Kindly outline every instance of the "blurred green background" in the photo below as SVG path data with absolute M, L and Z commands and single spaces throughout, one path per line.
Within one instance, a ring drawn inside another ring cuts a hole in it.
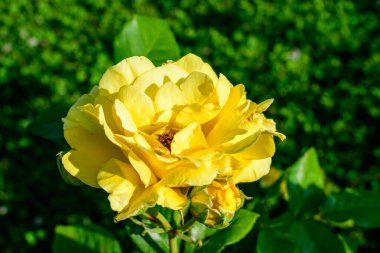
M 121 224 L 113 224 L 105 193 L 91 189 L 66 185 L 62 180 L 56 167 L 55 154 L 67 148 L 63 141 L 43 139 L 29 132 L 29 126 L 40 112 L 56 106 L 68 106 L 97 83 L 106 69 L 113 64 L 113 39 L 134 13 L 163 18 L 169 23 L 181 48 L 181 54 L 195 53 L 211 64 L 217 73 L 223 73 L 234 84 L 242 83 L 246 85 L 249 97 L 256 102 L 272 97 L 276 100 L 267 114 L 277 122 L 278 129 L 288 137 L 284 143 L 278 142 L 274 165 L 282 170 L 293 163 L 310 146 L 316 147 L 321 164 L 331 179 L 340 186 L 380 192 L 380 139 L 377 135 L 377 129 L 380 125 L 380 1 L 367 0 L 359 1 L 340 0 L 330 1 L 315 0 L 305 1 L 298 0 L 276 1 L 257 0 L 157 1 L 137 0 L 133 1 L 17 0 L 2 0 L 0 4 L 0 230 L 0 252 L 50 252 L 54 225 L 72 223 L 95 223 L 114 231 L 125 249 L 127 244 Z M 363 252 L 376 252 L 379 248 L 375 234 L 380 231 L 368 231 L 368 243 Z

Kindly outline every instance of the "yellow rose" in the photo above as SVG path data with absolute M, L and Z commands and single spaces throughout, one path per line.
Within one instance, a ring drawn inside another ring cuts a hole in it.
M 227 182 L 221 181 L 213 181 L 210 185 L 206 186 L 196 187 L 193 188 L 190 195 L 190 210 L 194 218 L 207 226 L 215 228 L 223 228 L 229 225 L 233 218 L 235 213 L 243 204 L 245 197 L 231 181 Z
M 258 104 L 247 99 L 243 85 L 234 86 L 221 74 L 217 76 L 209 65 L 190 53 L 176 62 L 169 62 L 156 68 L 146 57 L 130 57 L 108 69 L 97 86 L 93 88 L 89 94 L 84 95 L 73 105 L 64 119 L 64 136 L 72 149 L 62 157 L 63 166 L 69 173 L 88 185 L 101 188 L 108 192 L 111 208 L 119 213 L 114 220 L 122 220 L 138 214 L 151 207 L 158 205 L 175 210 L 181 209 L 188 202 L 187 191 L 190 186 L 207 186 L 215 179 L 224 179 L 233 178 L 235 183 L 254 181 L 268 173 L 272 157 L 275 150 L 273 135 L 285 137 L 276 131 L 274 120 L 264 118 L 263 113 L 273 101 L 267 100 Z

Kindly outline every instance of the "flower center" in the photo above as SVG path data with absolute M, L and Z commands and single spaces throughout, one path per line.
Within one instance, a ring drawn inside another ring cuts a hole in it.
M 160 134 L 158 135 L 158 139 L 160 143 L 170 151 L 171 151 L 171 143 L 174 137 L 175 132 L 167 132 L 169 133 Z

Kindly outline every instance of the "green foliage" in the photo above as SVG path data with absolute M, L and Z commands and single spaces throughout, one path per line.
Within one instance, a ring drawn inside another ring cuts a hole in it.
M 265 228 L 260 231 L 257 248 L 257 253 L 272 253 L 279 252 L 279 250 L 286 252 L 295 252 L 331 253 L 344 253 L 344 247 L 338 236 L 334 234 L 329 226 L 318 222 L 310 221 L 297 221 L 285 226 L 274 228 Z
M 81 252 L 82 253 L 122 253 L 119 243 L 106 231 L 98 227 L 90 226 L 82 226 L 76 225 L 66 226 L 58 225 L 55 229 L 55 235 L 53 243 L 53 253 Z
M 42 112 L 30 123 L 28 127 L 31 132 L 36 135 L 43 138 L 50 140 L 59 140 L 63 139 L 63 130 L 62 123 L 63 123 L 61 119 L 66 115 L 69 109 L 68 106 L 62 106 L 58 107 L 50 108 Z
M 168 241 L 168 237 L 166 233 L 144 233 L 144 227 L 137 225 L 130 220 L 125 222 L 125 226 L 129 236 L 138 248 L 143 252 L 155 253 L 158 252 L 168 252 L 169 248 Z
M 354 224 L 360 227 L 367 228 L 380 228 L 380 200 L 379 195 L 372 192 L 362 192 L 344 191 L 342 192 L 335 192 L 330 195 L 327 199 L 322 209 L 323 216 L 328 219 L 337 222 L 343 222 L 349 220 L 353 220 Z
M 177 225 L 178 237 L 184 240 L 181 252 L 191 253 L 194 252 L 220 252 L 227 246 L 238 242 L 247 235 L 254 225 L 259 215 L 250 211 L 242 209 L 236 215 L 232 224 L 224 229 L 211 229 L 198 222 L 194 223 L 189 232 L 190 237 L 180 230 L 182 227 Z M 168 235 L 165 230 L 159 227 L 153 222 L 149 220 L 143 219 L 140 220 L 132 218 L 124 222 L 129 237 L 141 252 L 169 252 Z
M 273 196 L 269 195 L 259 200 L 252 210 L 259 212 L 265 211 L 269 214 L 261 220 L 261 225 L 258 235 L 257 252 L 276 252 L 280 249 L 288 252 L 357 252 L 358 246 L 364 244 L 358 227 L 367 228 L 379 228 L 378 215 L 380 211 L 378 198 L 372 193 L 361 193 L 350 191 L 331 190 L 320 167 L 316 153 L 314 149 L 309 149 L 294 165 L 290 166 L 278 180 L 265 190 L 275 192 L 276 197 L 275 201 L 270 200 Z M 319 198 L 310 198 L 316 194 Z M 283 206 L 279 210 L 278 205 Z
M 379 58 L 380 44 L 379 33 L 380 5 L 372 1 L 352 1 L 348 0 L 330 1 L 302 1 L 298 0 L 286 1 L 220 1 L 209 1 L 199 3 L 195 1 L 182 1 L 178 4 L 168 3 L 161 3 L 161 16 L 169 19 L 183 53 L 193 52 L 207 59 L 217 71 L 221 72 L 235 84 L 242 83 L 247 86 L 250 97 L 255 101 L 261 101 L 271 97 L 276 98 L 268 113 L 276 120 L 279 129 L 287 135 L 287 141 L 278 144 L 278 156 L 274 161 L 278 166 L 287 167 L 297 158 L 299 153 L 311 146 L 316 148 L 325 170 L 338 182 L 355 186 L 367 184 L 371 187 L 378 189 L 380 160 L 380 142 L 376 135 L 380 115 L 377 105 L 380 101 L 377 76 L 380 72 Z
M 231 225 L 224 229 L 221 229 L 214 233 L 210 238 L 206 240 L 203 246 L 199 250 L 195 251 L 201 253 L 204 252 L 220 252 L 227 246 L 238 242 L 245 237 L 252 228 L 256 221 L 259 216 L 257 213 L 254 213 L 247 210 L 242 209 L 237 212 L 235 217 Z
M 151 60 L 157 67 L 168 60 L 178 60 L 180 57 L 179 47 L 175 40 L 174 36 L 166 22 L 160 19 L 135 15 L 133 19 L 125 25 L 120 34 L 115 38 L 114 45 L 114 58 L 116 63 L 127 57 L 134 56 L 145 56 Z
M 298 160 L 295 164 L 288 169 L 287 186 L 289 197 L 289 202 L 290 208 L 295 215 L 306 209 L 310 211 L 315 210 L 320 204 L 324 197 L 323 188 L 324 190 L 324 175 L 322 169 L 320 168 L 315 149 L 311 149 L 306 152 L 304 156 Z

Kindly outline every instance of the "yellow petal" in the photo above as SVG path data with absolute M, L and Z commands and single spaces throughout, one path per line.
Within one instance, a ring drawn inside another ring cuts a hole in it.
M 207 103 L 209 104 L 202 105 L 194 104 L 185 106 L 178 112 L 174 118 L 173 125 L 173 127 L 180 128 L 182 128 L 193 122 L 196 122 L 200 124 L 203 124 L 211 120 L 217 116 L 220 110 L 213 103 Z
M 102 106 L 98 104 L 94 106 L 95 105 L 89 104 L 88 104 L 81 106 L 77 108 L 82 112 L 83 112 L 83 117 L 87 117 L 90 121 L 91 119 L 91 124 L 94 126 L 99 126 L 103 128 L 103 131 L 98 133 L 101 134 L 105 134 L 109 140 L 115 144 L 115 145 L 119 145 L 118 144 L 114 137 L 114 133 L 106 122 L 104 113 L 103 108 Z
M 273 135 L 278 137 L 278 139 L 279 137 L 281 141 L 284 141 L 286 138 L 287 137 L 283 134 L 278 132 L 271 133 L 273 134 Z
M 165 159 L 159 155 L 155 153 L 155 151 L 146 140 L 143 140 L 144 137 L 138 136 L 140 137 L 135 138 L 136 136 L 132 137 L 128 137 L 117 135 L 116 134 L 116 138 L 121 145 L 121 149 L 127 154 L 132 151 L 146 164 L 157 178 L 161 178 L 165 177 L 170 170 L 177 165 L 179 160 L 177 158 L 171 157 Z
M 113 112 L 115 118 L 118 119 L 120 123 L 123 130 L 125 131 L 132 132 L 136 132 L 137 130 L 137 128 L 133 120 L 133 118 L 130 112 L 120 100 L 116 99 L 114 103 Z
M 157 182 L 157 178 L 156 177 L 153 173 L 152 171 L 144 161 L 133 152 L 129 152 L 128 157 L 131 164 L 135 170 L 138 174 L 140 179 L 143 183 L 145 187 L 147 187 Z
M 175 134 L 171 144 L 171 148 L 172 154 L 177 155 L 185 155 L 185 154 L 194 152 L 207 147 L 208 145 L 202 132 L 200 125 L 197 123 L 193 122 Z
M 187 55 L 181 58 L 181 59 L 174 63 L 176 65 L 183 69 L 184 71 L 188 73 L 195 72 L 195 71 L 204 73 L 210 77 L 215 84 L 218 80 L 217 76 L 209 64 L 203 62 L 201 58 L 193 54 L 187 54 Z
M 230 90 L 229 96 L 227 101 L 225 104 L 224 108 L 224 112 L 227 113 L 232 110 L 242 105 L 246 102 L 246 94 L 244 85 L 240 84 L 239 85 L 233 86 Z
M 126 109 L 129 111 L 133 118 L 134 123 L 138 127 L 140 127 L 148 125 L 153 124 L 155 116 L 155 112 L 152 100 L 141 90 L 137 87 L 131 86 L 124 86 L 120 91 L 118 95 L 118 99 L 124 104 Z
M 237 134 L 242 134 L 247 132 L 244 130 L 239 129 L 239 125 L 241 124 L 242 118 L 241 112 L 237 110 L 235 110 L 231 112 L 227 114 L 226 114 L 216 122 L 214 126 L 207 136 L 206 139 L 210 146 L 216 146 L 226 142 L 234 138 Z
M 132 198 L 130 200 L 129 205 L 125 206 L 125 208 L 119 211 L 119 212 L 114 219 L 116 222 L 119 221 L 129 218 L 143 212 L 148 208 L 155 206 L 157 202 L 158 198 L 158 188 L 154 185 L 153 185 L 148 188 L 142 187 L 144 188 L 137 188 L 134 193 Z
M 165 111 L 161 111 L 161 112 L 156 114 L 156 124 L 161 124 L 167 125 L 169 121 L 170 122 L 174 115 L 174 112 L 171 110 L 167 110 Z
M 264 101 L 257 105 L 256 112 L 257 113 L 261 113 L 267 110 L 273 102 L 275 100 L 272 98 L 270 99 L 268 99 Z
M 121 211 L 124 207 L 128 205 L 130 200 L 133 195 L 135 190 L 141 183 L 139 176 L 132 167 L 132 166 L 128 164 L 115 159 L 112 159 L 104 165 L 97 175 L 97 179 L 100 186 L 104 190 L 109 193 L 108 199 L 109 199 L 112 209 L 116 211 Z
M 139 213 L 143 212 L 148 208 L 158 205 L 157 204 L 174 210 L 178 210 L 182 208 L 186 205 L 187 201 L 187 196 L 180 191 L 180 189 L 171 188 L 163 186 L 157 184 L 149 187 L 149 188 L 142 190 L 137 188 L 133 197 L 130 201 L 130 204 L 123 209 L 118 214 L 115 218 L 115 221 L 120 221 L 139 214 Z
M 200 168 L 182 166 L 178 166 L 178 167 L 171 170 L 158 184 L 161 186 L 179 187 L 188 186 L 200 186 L 210 184 L 217 174 L 217 169 L 213 168 L 199 167 Z
M 229 154 L 233 154 L 240 153 L 247 149 L 248 149 L 257 142 L 261 134 L 260 130 L 255 132 L 248 134 L 250 135 L 245 135 L 244 138 L 240 139 L 240 140 L 228 145 L 222 145 L 220 151 L 220 152 Z
M 185 207 L 186 204 L 188 200 L 186 194 L 183 194 L 179 189 L 167 187 L 161 187 L 158 191 L 158 195 L 157 204 L 162 206 L 163 207 L 168 208 L 174 210 L 178 210 L 184 207 Z
M 123 159 L 124 156 L 120 149 L 109 141 L 106 137 L 107 136 L 94 133 L 82 128 L 77 127 L 75 128 L 67 128 L 64 132 L 65 138 L 71 147 L 73 149 L 62 157 L 62 162 L 65 168 L 69 173 L 88 185 L 95 187 L 99 187 L 97 180 L 97 175 L 99 170 L 105 162 L 109 161 L 112 158 Z
M 212 81 L 206 74 L 199 72 L 192 72 L 180 85 L 181 92 L 183 93 L 184 104 L 190 105 L 191 104 L 197 104 L 202 105 L 210 96 L 214 90 L 214 86 Z
M 255 181 L 259 179 L 265 175 L 268 174 L 269 170 L 270 170 L 271 158 L 264 158 L 266 159 L 254 160 L 250 161 L 246 166 L 236 173 L 236 175 L 234 179 L 234 183 L 238 183 L 251 182 Z
M 214 158 L 220 155 L 220 153 L 216 150 L 212 148 L 206 148 L 208 149 L 204 149 L 191 153 L 192 154 L 187 154 L 186 157 L 187 158 L 191 160 L 207 160 L 216 159 Z
M 223 74 L 220 74 L 218 81 L 216 84 L 216 90 L 218 98 L 219 105 L 222 107 L 225 105 L 228 99 L 230 92 L 230 91 L 233 86 Z
M 169 73 L 169 77 L 172 82 L 177 83 L 180 79 L 185 78 L 189 74 L 173 62 L 169 62 L 164 64 L 160 67 Z
M 157 111 L 170 110 L 174 107 L 177 106 L 182 105 L 184 104 L 184 100 L 182 91 L 180 89 L 175 83 L 171 82 L 166 82 L 164 85 L 159 88 L 157 92 L 154 100 L 157 108 Z
M 104 119 L 106 124 L 112 132 L 116 134 L 119 133 L 124 133 L 123 129 L 121 129 L 117 121 L 118 120 L 115 120 L 113 111 L 114 103 L 105 97 L 101 96 L 97 96 L 94 101 L 94 104 L 98 104 L 101 105 L 102 109 L 102 119 Z
M 218 115 L 209 122 L 202 126 L 203 129 L 209 143 L 215 143 L 212 145 L 217 145 L 224 142 L 229 140 L 236 135 L 236 130 L 242 119 L 244 119 L 243 114 L 244 113 L 240 107 L 246 103 L 245 89 L 243 85 L 232 86 L 227 92 L 227 87 L 222 88 L 217 85 L 218 103 L 223 106 L 220 111 Z M 228 86 L 228 85 L 221 74 L 220 80 L 221 86 Z M 228 95 L 228 98 L 224 97 Z
M 87 117 L 86 116 L 79 108 L 84 105 L 93 103 L 95 99 L 98 94 L 98 89 L 96 85 L 91 91 L 89 94 L 82 95 L 78 100 L 70 109 L 66 117 L 61 120 L 64 122 L 64 128 L 78 127 L 79 126 L 87 129 L 93 132 L 101 132 L 103 128 L 98 125 L 93 124 L 93 121 Z
M 113 100 L 115 94 L 119 91 L 121 87 L 132 84 L 136 77 L 149 70 L 155 68 L 151 61 L 144 57 L 140 56 L 141 57 L 135 56 L 123 60 L 116 65 L 109 68 L 102 77 L 100 81 L 99 86 L 100 94 Z
M 268 133 L 262 133 L 255 144 L 251 146 L 242 152 L 238 154 L 239 157 L 243 159 L 262 159 L 266 158 L 271 157 L 274 155 L 275 151 L 275 145 L 272 134 Z
M 186 74 L 183 70 L 176 66 L 172 64 L 167 64 L 160 67 L 157 67 L 148 71 L 137 77 L 132 86 L 136 86 L 145 91 L 149 89 L 153 85 L 157 86 L 155 87 L 160 87 L 165 83 L 169 81 L 175 83 L 182 78 L 183 78 L 187 75 Z

